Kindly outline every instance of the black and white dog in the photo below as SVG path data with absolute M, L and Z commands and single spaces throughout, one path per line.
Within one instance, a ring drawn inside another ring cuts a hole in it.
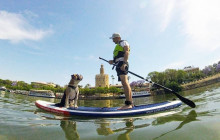
M 77 104 L 79 93 L 78 83 L 83 79 L 83 76 L 82 75 L 74 74 L 72 76 L 71 74 L 71 79 L 67 87 L 64 92 L 64 94 L 62 98 L 60 103 L 55 104 L 55 106 L 62 107 L 71 107 L 78 108 Z

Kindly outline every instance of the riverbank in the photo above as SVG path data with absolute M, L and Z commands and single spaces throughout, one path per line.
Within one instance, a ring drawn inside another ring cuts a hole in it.
M 88 96 L 84 95 L 79 95 L 79 100 L 109 100 L 116 99 L 120 99 L 120 96 L 117 94 L 112 93 L 100 94 L 98 93 L 94 95 L 88 95 L 90 96 L 86 95 Z
M 183 91 L 189 90 L 197 88 L 202 87 L 213 84 L 220 82 L 220 73 L 218 73 L 218 74 L 204 78 L 204 79 L 199 80 L 185 84 L 181 85 L 183 89 Z
M 215 84 L 220 82 L 220 73 L 218 73 L 218 74 L 204 78 L 204 79 L 199 80 L 185 84 L 181 85 L 184 91 L 190 90 L 202 87 L 209 85 Z M 116 93 L 115 94 L 111 93 L 105 94 L 97 94 L 99 93 L 92 95 L 85 95 L 80 94 L 79 96 L 79 100 L 104 100 L 121 99 L 120 94 Z M 162 90 L 157 89 L 159 90 L 152 91 L 150 92 L 152 96 L 153 95 L 157 95 L 164 94 L 164 90 L 160 89 Z M 61 99 L 63 95 L 63 93 L 55 93 L 56 95 L 55 99 Z M 14 92 L 20 94 L 21 94 L 29 95 L 25 92 L 22 92 L 20 93 L 20 90 L 18 90 Z
M 93 95 L 91 95 L 79 94 L 79 100 L 105 100 L 116 99 L 120 99 L 120 97 L 118 93 L 107 93 L 103 94 L 101 93 L 97 93 Z M 63 93 L 60 93 L 56 94 L 56 99 L 61 99 L 63 95 Z

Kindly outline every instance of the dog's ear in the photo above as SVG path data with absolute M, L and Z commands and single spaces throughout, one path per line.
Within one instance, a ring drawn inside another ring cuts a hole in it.
M 81 75 L 79 75 L 81 81 L 83 78 L 83 76 Z
M 71 75 L 72 80 L 74 78 L 76 74 L 72 74 L 74 75 Z

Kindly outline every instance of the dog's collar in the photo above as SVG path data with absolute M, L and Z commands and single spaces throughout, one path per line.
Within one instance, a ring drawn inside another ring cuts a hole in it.
M 70 87 L 74 89 L 76 88 L 76 86 L 70 85 L 67 86 Z

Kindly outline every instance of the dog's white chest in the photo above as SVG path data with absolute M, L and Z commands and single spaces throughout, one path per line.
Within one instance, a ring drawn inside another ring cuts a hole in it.
M 72 100 L 76 98 L 77 94 L 78 88 L 72 89 L 74 88 L 70 88 L 69 99 Z

